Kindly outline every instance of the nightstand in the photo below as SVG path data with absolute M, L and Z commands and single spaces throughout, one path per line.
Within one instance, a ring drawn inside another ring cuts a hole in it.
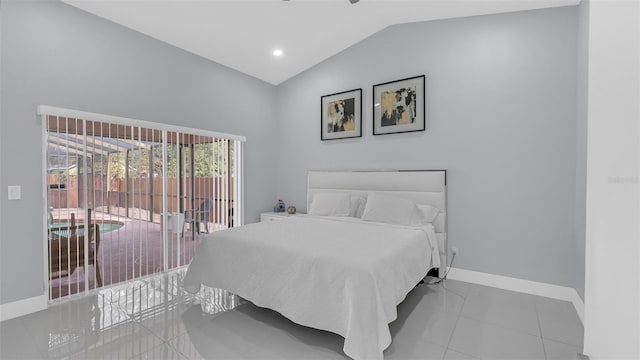
M 291 217 L 302 215 L 304 215 L 303 213 L 289 214 L 286 212 L 266 212 L 260 214 L 260 220 L 261 222 L 270 221 L 276 221 Z

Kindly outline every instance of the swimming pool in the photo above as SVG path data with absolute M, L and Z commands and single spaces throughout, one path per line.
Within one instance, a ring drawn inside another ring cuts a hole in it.
M 120 229 L 124 226 L 124 222 L 104 220 L 102 221 L 92 222 L 99 225 L 100 233 L 103 234 Z M 62 228 L 71 226 L 71 222 L 54 222 L 48 227 L 62 227 Z M 76 221 L 76 225 L 80 225 L 85 223 L 81 221 Z

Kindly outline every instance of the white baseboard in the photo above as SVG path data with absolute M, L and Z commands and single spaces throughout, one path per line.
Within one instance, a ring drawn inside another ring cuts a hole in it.
M 456 268 L 451 268 L 447 278 L 482 285 L 513 291 L 551 298 L 566 301 L 570 301 L 573 305 L 581 321 L 584 325 L 584 303 L 574 288 L 509 277 L 491 274 Z
M 3 304 L 0 304 L 0 322 L 46 309 L 48 305 L 47 304 L 47 296 L 43 294 L 39 296 L 34 297 Z

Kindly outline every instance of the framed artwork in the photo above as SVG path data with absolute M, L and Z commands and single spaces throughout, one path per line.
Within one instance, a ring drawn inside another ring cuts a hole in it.
M 373 86 L 373 135 L 421 131 L 425 131 L 425 75 L 419 76 L 395 81 L 379 84 Z
M 321 140 L 329 140 L 360 137 L 362 136 L 362 90 L 361 88 L 323 96 L 321 98 Z

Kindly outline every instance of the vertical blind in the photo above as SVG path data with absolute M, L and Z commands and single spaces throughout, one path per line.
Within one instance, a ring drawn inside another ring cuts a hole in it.
M 131 280 L 187 265 L 195 253 L 197 246 L 208 233 L 240 225 L 242 221 L 242 137 L 54 108 L 41 107 L 39 112 L 43 120 L 43 139 L 45 176 L 46 236 L 46 275 L 50 300 L 76 295 L 103 286 Z

